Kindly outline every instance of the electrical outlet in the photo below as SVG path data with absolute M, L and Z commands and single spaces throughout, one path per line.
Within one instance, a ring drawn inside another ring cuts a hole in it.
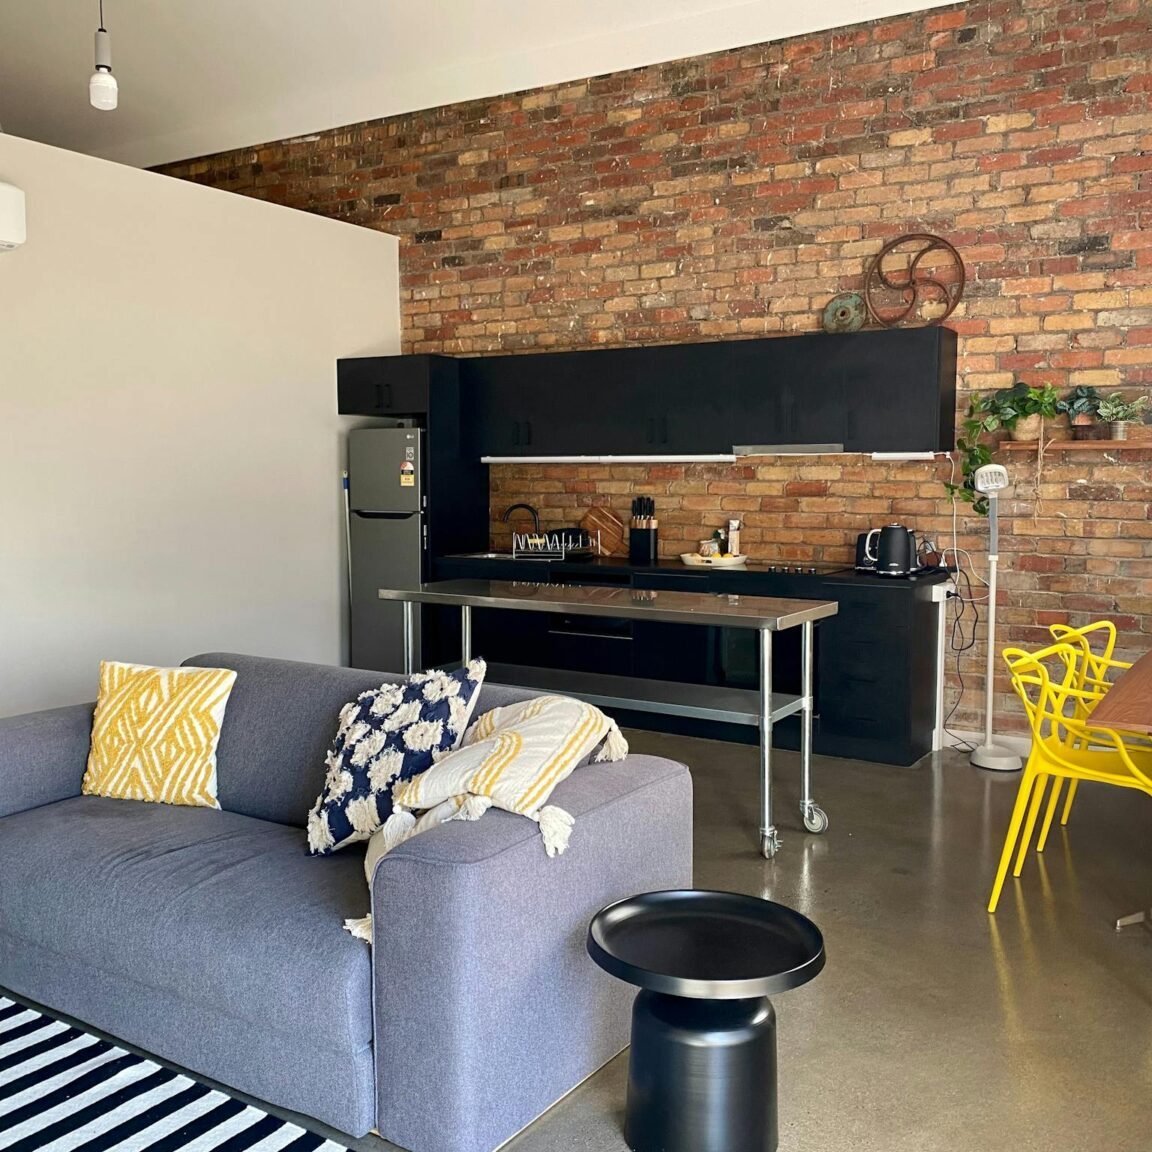
M 959 595 L 959 589 L 954 579 L 949 579 L 931 586 L 931 600 L 935 603 L 942 603 L 951 597 Z

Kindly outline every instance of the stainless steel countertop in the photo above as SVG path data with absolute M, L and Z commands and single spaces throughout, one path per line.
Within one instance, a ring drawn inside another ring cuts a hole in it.
M 571 614 L 780 631 L 837 614 L 837 602 L 788 598 L 733 595 L 581 585 L 570 585 L 518 581 L 457 580 L 426 583 L 412 590 L 380 588 L 378 595 L 383 600 Z

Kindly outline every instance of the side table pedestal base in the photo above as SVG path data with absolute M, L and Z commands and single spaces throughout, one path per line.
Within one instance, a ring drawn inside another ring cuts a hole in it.
M 637 995 L 633 1009 L 625 1139 L 632 1152 L 777 1152 L 776 1019 L 770 999 L 692 999 L 643 990 Z

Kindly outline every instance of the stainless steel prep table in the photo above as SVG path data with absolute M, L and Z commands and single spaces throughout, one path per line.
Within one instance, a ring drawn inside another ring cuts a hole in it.
M 827 827 L 827 814 L 812 800 L 810 782 L 813 702 L 812 685 L 814 621 L 836 614 L 836 602 L 780 598 L 511 581 L 459 580 L 428 583 L 413 589 L 379 589 L 380 599 L 405 602 L 405 672 L 414 672 L 415 603 L 458 606 L 461 610 L 463 660 L 471 659 L 471 611 L 473 607 L 570 614 L 752 629 L 759 633 L 760 691 L 506 665 L 490 665 L 489 674 L 495 681 L 574 696 L 605 708 L 622 708 L 759 726 L 760 736 L 761 820 L 761 853 L 770 859 L 780 846 L 777 830 L 772 820 L 771 744 L 773 723 L 795 713 L 800 713 L 802 781 L 800 811 L 807 830 L 822 833 Z M 801 695 L 772 693 L 772 633 L 795 627 L 802 628 Z

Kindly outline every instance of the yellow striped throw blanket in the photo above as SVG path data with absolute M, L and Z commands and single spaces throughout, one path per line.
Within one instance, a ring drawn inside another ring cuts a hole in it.
M 542 696 L 486 712 L 469 728 L 459 749 L 443 753 L 428 771 L 397 784 L 393 794 L 393 814 L 371 838 L 364 866 L 370 884 L 377 860 L 406 839 L 450 820 L 478 820 L 492 805 L 538 822 L 544 846 L 549 857 L 565 852 L 574 820 L 561 808 L 546 804 L 554 788 L 592 753 L 596 762 L 622 760 L 629 748 L 616 723 L 592 705 L 568 697 Z M 345 921 L 345 927 L 356 936 L 371 941 L 371 917 Z

